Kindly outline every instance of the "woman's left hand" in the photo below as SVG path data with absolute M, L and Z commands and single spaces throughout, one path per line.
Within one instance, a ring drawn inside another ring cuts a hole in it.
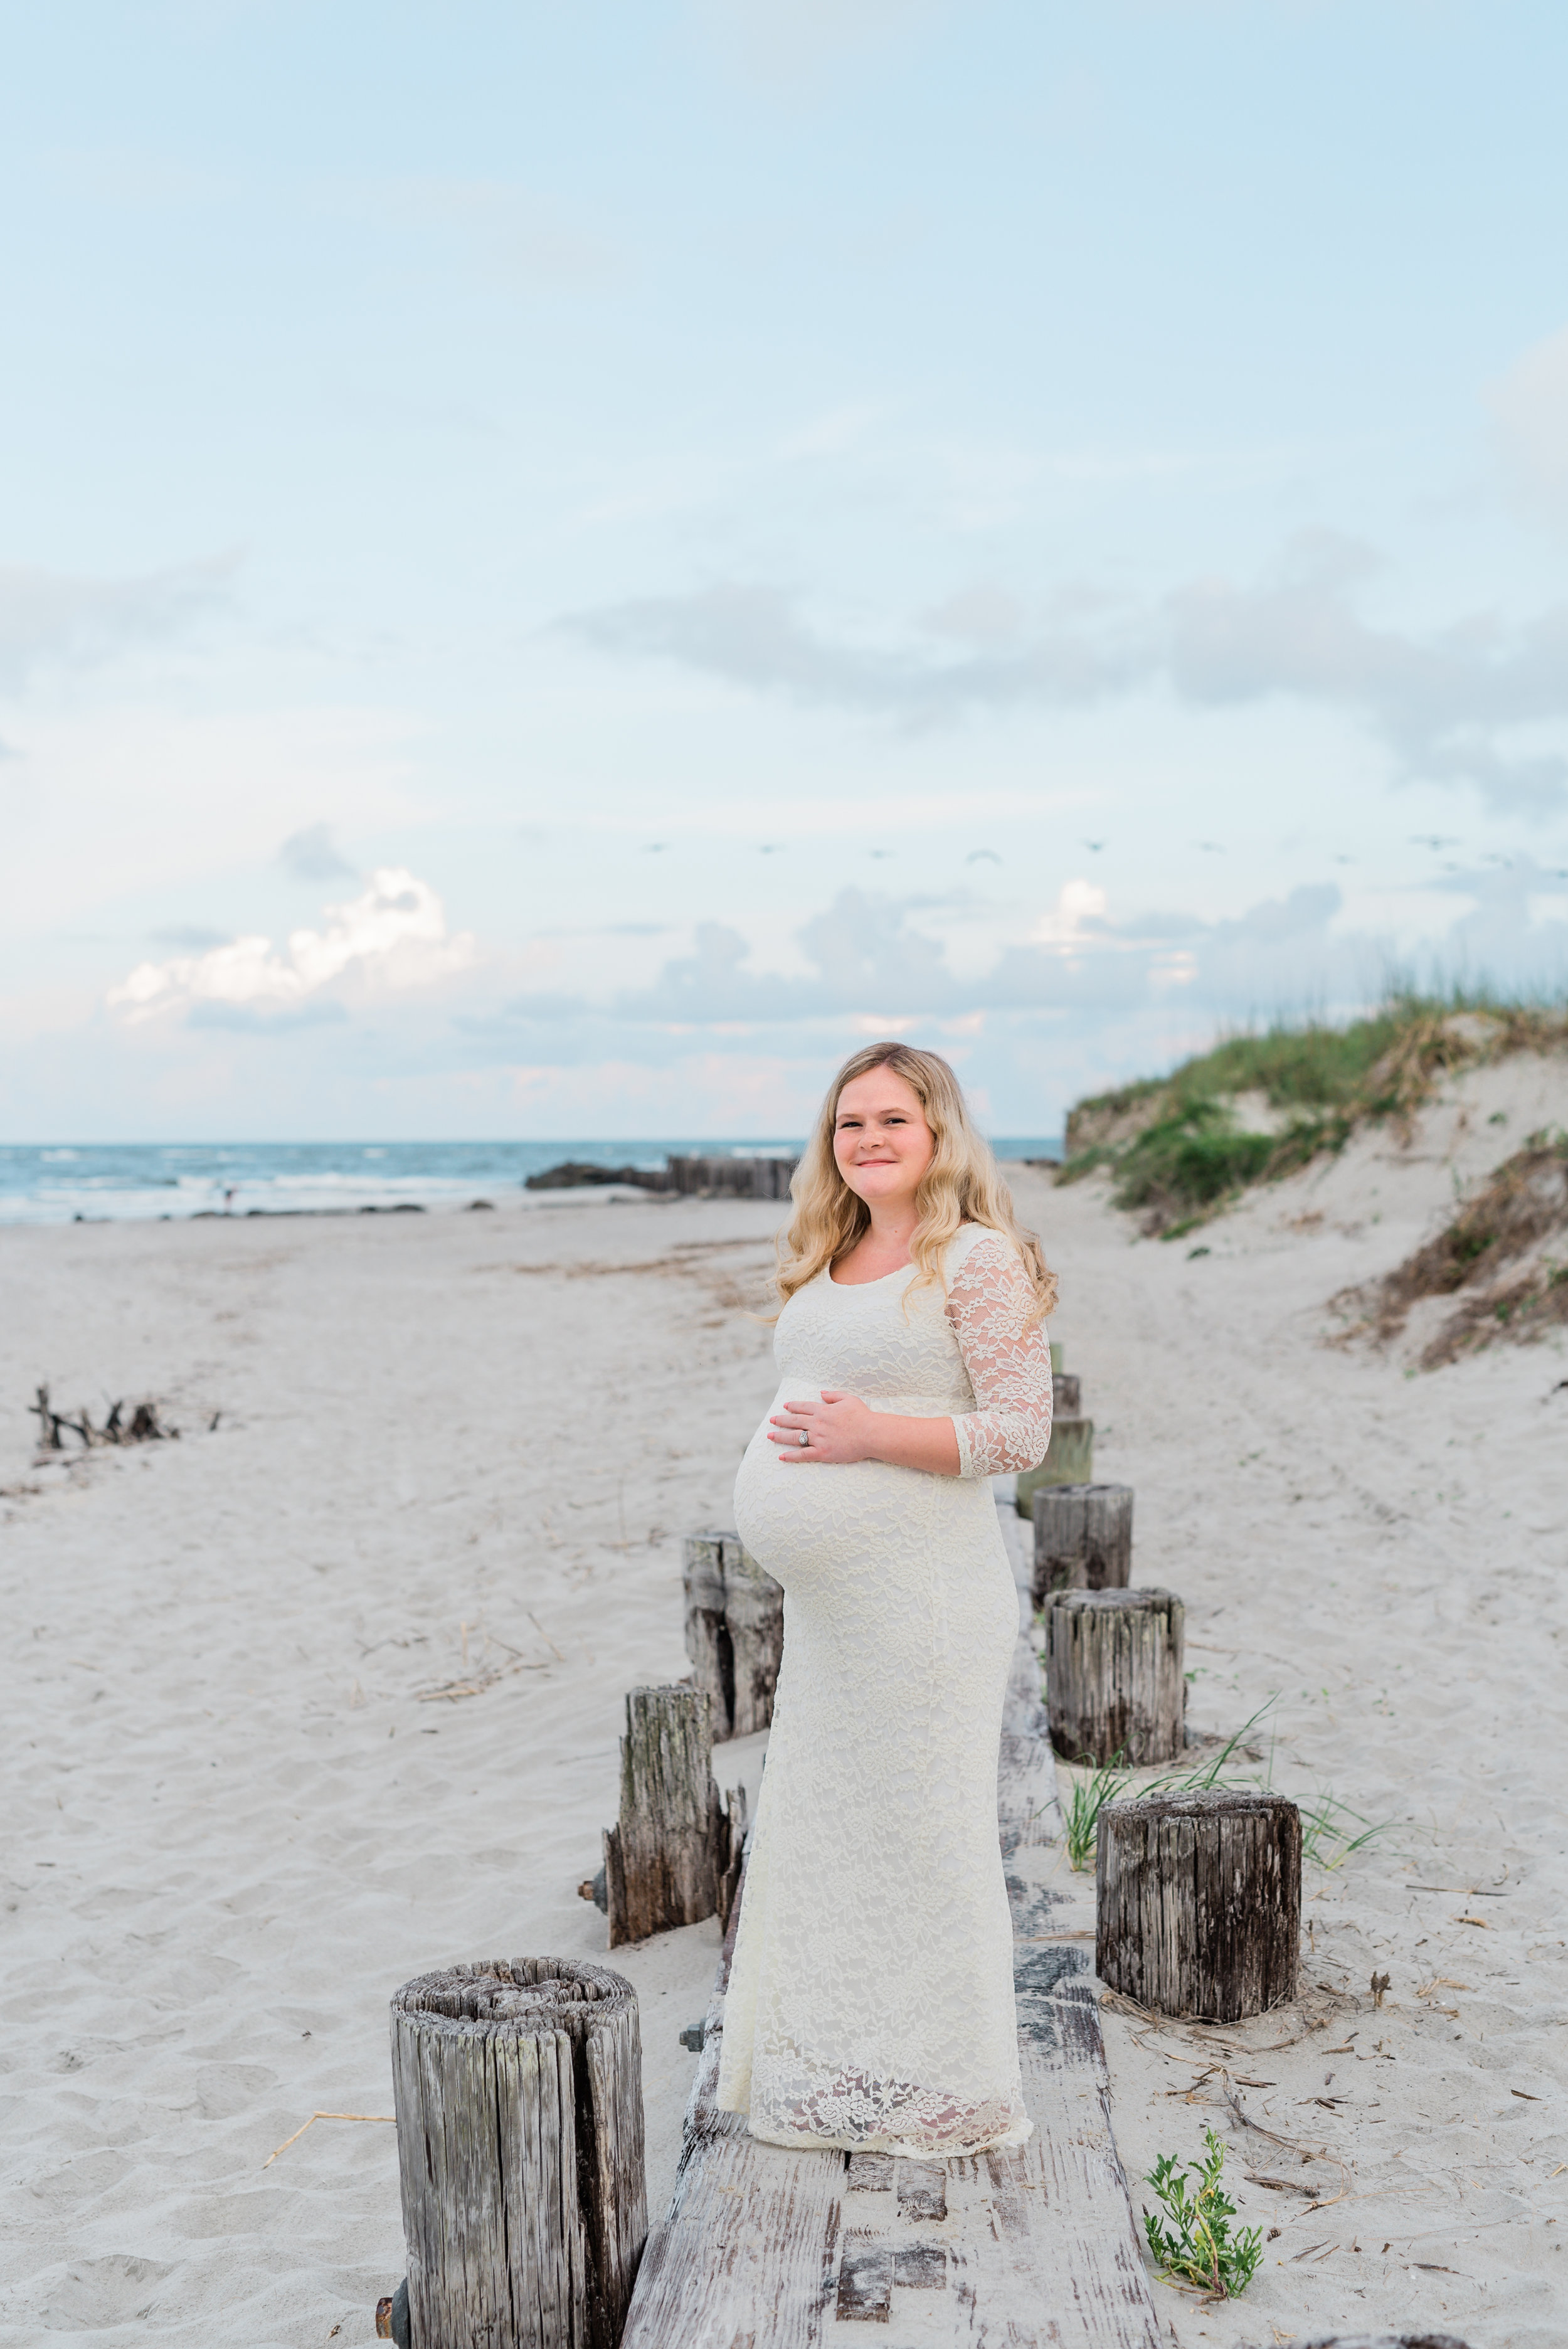
M 779 1447 L 780 1464 L 846 1464 L 874 1457 L 873 1438 L 878 1415 L 856 1396 L 827 1391 L 818 1399 L 785 1402 L 782 1411 L 769 1419 L 769 1440 Z M 803 1431 L 808 1440 L 804 1446 L 799 1440 Z

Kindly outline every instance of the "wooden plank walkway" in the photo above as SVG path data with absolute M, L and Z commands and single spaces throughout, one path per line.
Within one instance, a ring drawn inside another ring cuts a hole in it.
M 683 2154 L 671 2209 L 650 2232 L 623 2339 L 623 2349 L 812 2349 L 869 2339 L 850 2328 L 876 2323 L 886 2349 L 1158 2349 L 1162 2339 L 1110 2126 L 1109 2084 L 1083 1929 L 1093 1912 L 1046 1880 L 1059 1855 L 1060 1820 L 1036 1658 L 1021 1635 L 1009 1692 L 999 1775 L 998 1816 L 1015 1930 L 1015 1977 L 1025 2098 L 1036 2132 L 1024 2147 L 944 2163 L 761 2146 L 714 2103 L 735 1920 L 723 1952 L 686 2121 Z

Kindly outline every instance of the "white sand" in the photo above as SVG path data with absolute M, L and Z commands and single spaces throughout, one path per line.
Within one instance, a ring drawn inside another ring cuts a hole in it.
M 9 2217 L 0 2270 L 0 2344 L 65 2335 L 264 2348 L 368 2340 L 374 2300 L 403 2273 L 391 2127 L 321 2121 L 263 2173 L 265 2156 L 316 2108 L 387 2113 L 386 1999 L 426 1966 L 488 1953 L 603 1954 L 604 1920 L 575 1894 L 615 1804 L 615 1740 L 626 1686 L 682 1674 L 679 1534 L 727 1518 L 733 1466 L 772 1389 L 769 1335 L 736 1309 L 779 1212 L 764 1206 L 571 1204 L 486 1216 L 0 1230 L 7 1746 L 3 2116 Z M 1244 2302 L 1212 2313 L 1160 2288 L 1180 2342 L 1250 2343 L 1421 2318 L 1490 2349 L 1546 2349 L 1566 2336 L 1568 2206 L 1568 1952 L 1563 1656 L 1568 1349 L 1506 1349 L 1431 1375 L 1320 1344 L 1333 1292 L 1400 1259 L 1451 1195 L 1452 1109 L 1408 1157 L 1375 1139 L 1181 1243 L 1136 1242 L 1097 1188 L 1018 1187 L 1065 1278 L 1060 1336 L 1099 1427 L 1097 1472 L 1137 1486 L 1137 1580 L 1169 1583 L 1188 1599 L 1195 1727 L 1230 1730 L 1278 1691 L 1275 1781 L 1295 1795 L 1324 1784 L 1392 1831 L 1372 1855 L 1309 1877 L 1308 2012 L 1228 2034 L 1252 2050 L 1326 2022 L 1283 2052 L 1222 2055 L 1253 2119 L 1319 2154 L 1335 2205 L 1242 2184 L 1243 2211 L 1282 2230 Z M 1107 2009 L 1119 2139 L 1130 2175 L 1229 2122 L 1233 2173 L 1311 2174 L 1234 2123 L 1181 2033 L 1147 2033 Z M 642 1996 L 652 2199 L 667 2193 L 691 2064 L 676 2033 L 701 2011 L 717 1938 L 709 1925 L 615 1957 Z M 60 1403 L 153 1391 L 170 1399 L 181 1443 L 36 1472 L 23 1404 L 44 1376 Z M 1465 1171 L 1495 1162 L 1537 1123 L 1532 1085 L 1567 1114 L 1562 1068 L 1526 1061 L 1463 1081 Z M 499 1665 L 518 1667 L 469 1697 L 416 1701 Z M 1375 1966 L 1394 1979 L 1380 2013 L 1365 1994 Z
M 771 1390 L 769 1337 L 728 1303 L 739 1268 L 763 1263 L 774 1207 L 677 1204 L 468 1216 L 0 1230 L 1 1391 L 19 1405 L 46 1372 L 59 1402 L 150 1390 L 170 1395 L 181 1442 L 29 1475 L 28 1421 L 7 1411 L 4 1593 L 9 1635 L 4 2120 L 10 2205 L 0 2301 L 0 2341 L 32 2344 L 46 2330 L 168 2344 L 305 2344 L 370 2338 L 374 2301 L 403 2274 L 392 2128 L 321 2121 L 263 2175 L 264 2158 L 314 2110 L 389 2111 L 385 2009 L 392 1988 L 428 1965 L 490 1953 L 603 1955 L 604 1920 L 576 1894 L 616 1806 L 615 1744 L 627 1686 L 684 1674 L 679 1533 L 725 1517 L 735 1465 Z M 642 1996 L 652 2199 L 668 2199 L 692 2058 L 676 2033 L 704 2012 L 718 1942 L 712 1924 L 616 1957 Z M 476 1697 L 418 1703 L 417 1691 L 464 1678 L 463 1624 L 469 1666 L 522 1664 Z

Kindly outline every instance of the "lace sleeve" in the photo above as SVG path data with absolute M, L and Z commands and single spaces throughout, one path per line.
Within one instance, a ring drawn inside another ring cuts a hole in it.
M 1028 1319 L 1035 1299 L 1016 1251 L 1004 1238 L 988 1233 L 975 1242 L 951 1280 L 947 1310 L 978 1406 L 975 1413 L 954 1416 L 962 1477 L 973 1478 L 1037 1466 L 1046 1454 L 1051 1430 L 1052 1385 L 1049 1347 L 1042 1324 Z

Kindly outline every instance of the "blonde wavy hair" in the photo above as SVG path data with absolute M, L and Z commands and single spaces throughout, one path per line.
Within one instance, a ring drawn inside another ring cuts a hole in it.
M 905 1294 L 934 1285 L 946 1291 L 944 1255 L 963 1224 L 976 1224 L 1006 1236 L 1016 1248 L 1035 1294 L 1037 1323 L 1055 1308 L 1058 1288 L 1036 1236 L 1020 1226 L 989 1146 L 972 1123 L 959 1082 L 944 1059 L 892 1041 L 870 1045 L 847 1059 L 830 1086 L 790 1186 L 795 1210 L 779 1239 L 775 1284 L 781 1305 L 852 1247 L 871 1223 L 867 1205 L 843 1182 L 833 1147 L 840 1098 L 850 1081 L 884 1066 L 914 1090 L 934 1139 L 934 1154 L 914 1196 L 920 1218 L 910 1248 L 917 1277 Z

